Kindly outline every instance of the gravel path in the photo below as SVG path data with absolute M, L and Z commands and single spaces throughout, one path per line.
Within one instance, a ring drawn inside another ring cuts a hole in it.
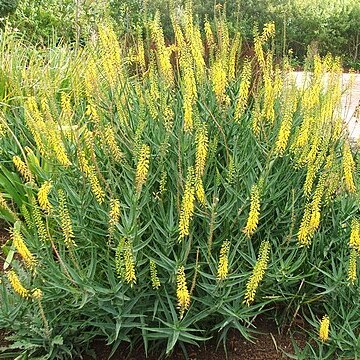
M 352 74 L 344 73 L 341 80 L 342 84 L 342 88 L 343 94 L 341 103 L 342 107 L 341 115 L 345 122 L 348 126 L 349 134 L 350 138 L 356 140 L 360 138 L 360 116 L 359 112 L 360 96 L 360 74 Z M 311 77 L 311 73 L 299 72 L 294 72 L 293 75 L 295 79 L 296 84 L 299 88 L 302 87 L 306 87 Z

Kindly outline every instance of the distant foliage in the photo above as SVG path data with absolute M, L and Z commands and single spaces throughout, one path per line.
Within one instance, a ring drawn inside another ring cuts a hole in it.
M 4 17 L 10 14 L 15 11 L 18 4 L 18 0 L 0 0 L 0 17 Z

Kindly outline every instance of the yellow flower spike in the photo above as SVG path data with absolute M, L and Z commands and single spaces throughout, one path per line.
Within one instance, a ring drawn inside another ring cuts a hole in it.
M 33 254 L 30 252 L 25 243 L 21 233 L 20 232 L 15 226 L 12 231 L 11 236 L 13 244 L 23 260 L 26 266 L 32 271 L 34 270 L 37 264 L 37 262 Z
M 360 254 L 360 221 L 357 219 L 352 219 L 351 226 L 351 231 L 350 235 L 349 246 L 354 249 Z
M 252 76 L 251 63 L 250 61 L 247 57 L 244 62 L 244 63 L 241 75 L 241 81 L 238 94 L 238 99 L 236 105 L 234 117 L 235 121 L 237 121 L 241 118 L 244 113 L 245 112 L 248 100 L 251 82 L 251 74 Z
M 355 169 L 355 163 L 353 159 L 349 143 L 347 141 L 344 145 L 343 150 L 343 167 L 345 182 L 346 187 L 348 191 L 352 193 L 356 191 L 356 187 L 355 186 L 353 177 L 353 173 Z
M 111 154 L 116 162 L 121 162 L 123 156 L 121 151 L 116 140 L 114 128 L 110 125 L 106 125 L 104 135 L 106 143 L 109 149 Z
M 150 159 L 150 148 L 149 146 L 144 144 L 141 148 L 138 157 L 137 161 L 136 174 L 135 182 L 136 186 L 136 192 L 140 192 L 143 185 L 146 181 L 148 175 Z
M 247 223 L 243 231 L 248 237 L 251 237 L 257 228 L 259 220 L 260 210 L 260 192 L 259 188 L 257 184 L 252 185 L 251 194 L 251 200 L 249 216 L 248 215 Z
M 28 298 L 30 294 L 28 290 L 21 284 L 20 280 L 14 270 L 10 270 L 7 274 L 8 279 L 14 291 L 15 292 L 20 296 L 24 298 Z
M 154 16 L 154 20 L 149 23 L 150 28 L 151 36 L 156 45 L 156 52 L 162 77 L 164 78 L 168 86 L 172 86 L 174 81 L 174 76 L 172 67 L 170 59 L 171 53 L 171 49 L 166 47 L 163 32 L 160 21 L 160 13 L 158 10 Z
M 293 116 L 296 110 L 297 103 L 296 94 L 293 89 L 289 96 L 285 96 L 282 106 L 282 111 L 283 117 L 276 142 L 275 153 L 281 156 L 283 155 L 288 143 L 290 135 L 292 125 L 293 121 Z
M 227 84 L 227 82 L 226 69 L 223 63 L 219 60 L 213 64 L 211 71 L 212 77 L 212 82 L 213 90 L 216 96 L 217 100 L 221 103 L 223 103 L 225 99 L 225 92 Z
M 128 240 L 125 242 L 123 254 L 124 262 L 124 279 L 127 283 L 131 285 L 131 288 L 136 282 L 135 265 L 134 261 L 132 245 L 130 241 Z
M 268 265 L 269 254 L 270 250 L 270 245 L 269 241 L 262 241 L 260 247 L 258 256 L 257 261 L 250 277 L 246 285 L 246 291 L 244 301 L 245 304 L 250 305 L 254 301 L 256 292 L 259 285 L 263 278 Z
M 60 99 L 62 113 L 63 119 L 63 125 L 71 125 L 71 119 L 73 114 L 73 110 L 71 104 L 71 98 L 70 94 L 64 93 L 66 92 L 61 92 Z
M 52 206 L 50 202 L 49 201 L 48 196 L 52 188 L 52 184 L 51 180 L 47 180 L 49 181 L 45 181 L 40 188 L 37 195 L 39 204 L 42 209 L 43 210 L 48 213 L 49 213 L 52 208 Z
M 100 205 L 104 202 L 105 198 L 105 193 L 100 184 L 99 180 L 96 175 L 96 171 L 94 166 L 89 166 L 89 172 L 88 176 L 90 183 L 91 189 L 97 201 Z
M 233 80 L 235 79 L 236 69 L 236 63 L 238 52 L 240 51 L 241 45 L 241 37 L 239 32 L 235 33 L 235 37 L 231 46 L 230 53 L 228 61 L 228 78 L 229 80 Z
M 11 214 L 14 218 L 17 218 L 17 216 L 12 210 L 7 203 L 6 199 L 5 199 L 3 194 L 1 192 L 0 194 L 0 209 L 2 209 L 6 211 Z
M 206 204 L 206 196 L 205 191 L 203 186 L 203 182 L 201 178 L 196 178 L 195 181 L 195 191 L 196 197 L 202 206 L 205 206 Z
M 230 242 L 228 241 L 224 241 L 221 247 L 218 267 L 217 278 L 220 280 L 224 280 L 227 278 L 228 274 L 228 255 L 230 247 Z
M 25 180 L 27 182 L 31 182 L 33 179 L 32 175 L 27 165 L 23 162 L 19 156 L 13 156 L 12 160 L 15 166 L 15 167 L 20 174 Z
M 356 250 L 355 249 L 351 249 L 349 261 L 348 270 L 348 276 L 347 278 L 350 283 L 350 284 L 354 284 L 357 278 L 357 260 L 358 254 Z
M 185 273 L 184 266 L 180 266 L 178 269 L 177 274 L 177 291 L 176 291 L 178 303 L 178 307 L 180 311 L 180 318 L 182 318 L 184 314 L 185 310 L 188 310 L 190 306 L 190 294 L 187 286 Z
M 194 171 L 193 167 L 189 167 L 185 187 L 184 194 L 182 199 L 180 216 L 179 223 L 179 241 L 181 241 L 184 237 L 189 235 L 190 222 L 191 222 L 194 213 L 195 205 L 195 191 L 194 182 L 195 180 L 194 175 Z
M 43 297 L 43 293 L 40 288 L 35 288 L 32 292 L 31 297 L 36 300 L 41 300 Z
M 154 260 L 150 260 L 150 269 L 151 281 L 153 289 L 158 289 L 161 285 L 160 281 L 157 274 L 157 269 L 156 264 Z
M 32 207 L 31 208 L 32 216 L 34 220 L 39 238 L 42 242 L 46 242 L 50 239 L 49 238 L 42 216 L 41 212 L 35 199 L 35 197 L 31 202 Z
M 195 140 L 196 144 L 196 153 L 195 168 L 196 176 L 198 177 L 203 176 L 206 163 L 206 161 L 208 150 L 208 134 L 207 129 L 205 124 L 201 124 L 198 128 L 196 132 L 196 136 Z
M 108 234 L 110 238 L 111 239 L 114 233 L 115 227 L 115 225 L 119 222 L 120 216 L 120 201 L 117 199 L 111 199 L 110 202 L 109 221 L 109 230 L 108 228 L 109 233 Z
M 329 332 L 330 320 L 328 315 L 324 315 L 324 316 L 320 322 L 319 331 L 319 337 L 322 342 L 324 342 L 328 341 L 329 337 Z
M 74 239 L 75 237 L 73 230 L 72 223 L 69 211 L 67 206 L 67 202 L 66 198 L 65 193 L 61 188 L 58 192 L 59 196 L 59 214 L 61 226 L 64 238 L 65 245 L 69 248 L 76 246 Z

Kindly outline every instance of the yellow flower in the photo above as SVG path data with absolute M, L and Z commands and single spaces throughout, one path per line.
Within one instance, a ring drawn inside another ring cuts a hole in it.
M 7 274 L 8 279 L 14 291 L 19 295 L 24 298 L 28 298 L 30 294 L 29 293 L 29 292 L 21 283 L 17 275 L 14 270 L 10 270 Z
M 228 274 L 228 254 L 230 247 L 230 242 L 228 241 L 224 241 L 221 247 L 220 251 L 220 255 L 218 269 L 217 277 L 219 280 L 223 280 L 227 278 Z
M 354 283 L 357 278 L 357 259 L 358 255 L 355 249 L 351 249 L 349 261 L 348 270 L 348 280 L 351 284 L 355 284 Z
M 13 227 L 15 228 L 12 231 L 11 237 L 12 237 L 13 244 L 20 255 L 24 261 L 26 265 L 30 270 L 34 270 L 37 264 L 37 262 L 34 256 L 29 250 L 26 245 L 20 232 L 17 228 Z
M 203 124 L 198 127 L 196 134 L 195 143 L 196 141 L 196 163 L 195 168 L 196 176 L 198 177 L 203 176 L 205 167 L 207 154 L 208 152 L 208 136 L 207 129 L 205 124 Z
M 168 86 L 172 85 L 174 81 L 174 76 L 172 67 L 170 59 L 171 53 L 171 49 L 166 47 L 163 32 L 160 21 L 160 13 L 158 10 L 154 16 L 154 20 L 150 22 L 150 28 L 151 36 L 153 40 L 156 45 L 156 53 L 158 58 L 160 71 L 162 76 L 165 80 Z
M 355 183 L 354 185 L 353 173 L 355 169 L 355 165 L 351 152 L 350 146 L 348 142 L 347 141 L 344 145 L 343 150 L 343 168 L 345 180 L 346 187 L 349 192 L 355 192 L 356 190 Z
M 184 266 L 180 266 L 178 269 L 177 274 L 177 292 L 178 307 L 180 311 L 180 318 L 182 318 L 185 310 L 189 309 L 190 305 L 190 294 L 187 287 Z
M 182 201 L 181 208 L 179 224 L 179 241 L 181 241 L 184 237 L 189 235 L 190 222 L 192 219 L 194 213 L 195 203 L 195 199 L 194 176 L 194 169 L 191 167 L 189 167 L 186 181 L 184 193 Z
M 255 231 L 258 225 L 260 212 L 260 192 L 258 186 L 256 184 L 252 186 L 251 193 L 251 199 L 250 210 L 248 218 L 247 223 L 243 231 L 246 235 L 250 237 Z
M 99 204 L 101 204 L 104 202 L 105 198 L 105 193 L 101 186 L 99 181 L 96 175 L 94 166 L 90 166 L 89 169 L 89 173 L 88 177 L 90 182 L 91 188 L 92 191 L 95 196 L 95 197 Z
M 32 180 L 32 175 L 27 165 L 23 162 L 19 156 L 14 156 L 12 160 L 17 170 L 26 181 L 27 182 L 31 182 Z
M 124 258 L 124 278 L 126 282 L 132 286 L 136 283 L 135 265 L 134 260 L 132 246 L 131 242 L 128 239 L 125 243 L 123 256 Z
M 150 260 L 150 269 L 151 281 L 153 289 L 158 289 L 161 285 L 160 281 L 157 274 L 157 269 L 156 264 L 154 260 Z
M 270 249 L 270 245 L 269 241 L 262 241 L 260 247 L 258 256 L 257 261 L 253 270 L 252 274 L 249 279 L 246 286 L 246 291 L 244 301 L 249 306 L 254 300 L 257 289 L 264 276 L 265 272 L 267 268 Z
M 241 81 L 238 94 L 238 99 L 236 105 L 235 113 L 234 115 L 235 121 L 238 121 L 244 113 L 245 112 L 248 100 L 250 87 L 251 83 L 251 74 L 252 76 L 251 64 L 250 60 L 247 58 L 244 62 L 243 69 L 241 75 Z
M 350 247 L 358 251 L 359 255 L 360 253 L 360 221 L 357 219 L 353 219 L 351 223 L 351 230 L 349 244 Z
M 328 315 L 325 315 L 322 319 L 320 323 L 319 332 L 319 337 L 322 342 L 326 342 L 328 340 L 329 336 L 329 330 L 330 320 Z
M 50 181 L 45 181 L 40 188 L 38 192 L 38 200 L 40 207 L 45 211 L 49 213 L 52 207 L 52 206 L 49 201 L 48 196 L 52 187 L 52 182 Z
M 282 111 L 283 118 L 282 121 L 276 142 L 275 151 L 278 155 L 282 156 L 287 146 L 291 130 L 293 120 L 293 116 L 296 110 L 296 93 L 293 88 L 289 96 L 285 96 L 283 100 Z
M 6 210 L 8 212 L 15 218 L 17 217 L 15 213 L 13 212 L 7 203 L 5 198 L 4 197 L 4 196 L 1 192 L 0 195 L 0 209 Z
M 110 202 L 109 221 L 109 234 L 110 238 L 111 238 L 114 232 L 115 226 L 117 222 L 118 224 L 120 217 L 120 201 L 117 199 L 111 199 Z
M 76 245 L 74 241 L 75 236 L 74 236 L 71 218 L 70 215 L 67 205 L 66 197 L 64 192 L 61 188 L 58 193 L 59 193 L 59 214 L 61 225 L 62 230 L 64 238 L 64 241 L 67 247 L 70 248 Z
M 105 131 L 104 136 L 107 144 L 109 148 L 111 154 L 116 162 L 120 162 L 122 158 L 122 154 L 117 143 L 114 130 L 112 126 L 108 124 L 105 128 Z
M 225 92 L 227 84 L 226 69 L 226 68 L 221 60 L 217 60 L 213 65 L 211 70 L 212 76 L 212 83 L 213 89 L 217 99 L 220 103 L 224 102 L 225 98 Z
M 195 190 L 196 196 L 201 205 L 204 206 L 206 205 L 206 197 L 203 185 L 202 179 L 200 178 L 196 178 L 195 181 Z
M 135 181 L 136 185 L 136 191 L 139 192 L 146 181 L 149 169 L 150 155 L 150 148 L 149 146 L 144 144 L 141 148 L 137 161 L 136 173 L 136 177 Z
M 42 289 L 36 288 L 32 291 L 31 297 L 32 295 L 32 298 L 37 300 L 41 300 L 43 296 L 43 294 L 41 290 Z
M 32 201 L 32 216 L 34 220 L 38 234 L 39 238 L 42 242 L 46 242 L 50 239 L 49 238 L 45 225 L 43 221 L 41 212 L 39 208 L 35 199 L 35 197 Z

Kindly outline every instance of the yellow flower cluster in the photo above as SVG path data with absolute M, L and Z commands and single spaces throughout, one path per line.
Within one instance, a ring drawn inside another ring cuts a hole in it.
M 195 180 L 195 191 L 196 197 L 201 205 L 204 206 L 206 205 L 206 196 L 204 188 L 202 179 L 200 177 L 196 177 Z
M 60 221 L 65 243 L 68 248 L 71 248 L 76 245 L 74 240 L 75 236 L 73 230 L 72 222 L 71 219 L 69 211 L 67 206 L 67 202 L 66 198 L 65 193 L 61 188 L 58 192 L 59 196 L 59 213 Z
M 269 254 L 270 250 L 270 245 L 269 241 L 262 241 L 260 247 L 258 256 L 257 261 L 250 277 L 247 283 L 246 287 L 246 291 L 244 299 L 244 303 L 248 305 L 254 301 L 255 295 L 258 287 L 263 278 L 268 265 Z
M 349 246 L 354 249 L 360 254 L 360 223 L 359 219 L 353 219 L 351 223 L 351 230 L 350 237 Z
M 185 273 L 184 266 L 180 266 L 178 269 L 177 274 L 177 291 L 176 291 L 178 303 L 178 307 L 180 311 L 180 318 L 182 318 L 185 311 L 185 310 L 189 309 L 191 298 L 190 300 L 190 295 L 186 282 L 186 278 Z
M 293 88 L 289 96 L 285 96 L 283 100 L 282 109 L 282 114 L 283 118 L 278 135 L 276 142 L 275 149 L 275 153 L 282 157 L 288 143 L 291 130 L 294 112 L 296 111 L 297 103 L 296 93 Z
M 100 41 L 102 66 L 107 79 L 109 84 L 113 89 L 117 82 L 117 80 L 122 78 L 121 57 L 121 51 L 117 36 L 112 27 L 107 24 L 99 24 L 98 28 Z
M 46 113 L 46 120 L 45 122 L 43 116 L 38 107 L 34 97 L 30 97 L 25 104 L 27 125 L 33 136 L 39 151 L 43 156 L 54 156 L 61 165 L 67 168 L 71 163 L 66 153 L 65 147 L 62 141 L 59 127 L 53 119 L 48 105 L 45 100 L 42 100 L 42 106 Z
M 22 285 L 20 280 L 14 270 L 10 270 L 7 274 L 8 279 L 14 291 L 20 296 L 24 298 L 28 298 L 30 295 L 29 290 L 28 290 Z
M 17 170 L 25 180 L 27 182 L 31 182 L 33 178 L 31 172 L 28 167 L 21 159 L 19 156 L 13 156 L 12 160 Z
M 49 201 L 48 196 L 50 192 L 52 187 L 52 183 L 51 180 L 47 180 L 49 181 L 45 181 L 40 188 L 37 195 L 39 204 L 42 209 L 43 210 L 48 213 L 49 213 L 52 208 L 52 206 L 50 202 Z
M 247 223 L 244 229 L 243 230 L 244 233 L 249 237 L 254 233 L 257 228 L 259 220 L 260 210 L 260 193 L 259 188 L 257 184 L 252 185 L 251 194 L 251 200 L 249 216 L 248 215 Z
M 354 185 L 353 173 L 355 169 L 355 165 L 351 152 L 350 146 L 348 142 L 347 141 L 344 145 L 343 150 L 343 168 L 346 187 L 349 192 L 355 192 L 356 190 L 355 183 Z
M 135 182 L 136 186 L 136 192 L 140 192 L 143 185 L 146 181 L 149 169 L 150 157 L 150 148 L 148 145 L 144 144 L 141 148 L 138 157 L 137 161 L 136 174 Z
M 298 241 L 301 246 L 309 246 L 314 235 L 318 228 L 320 224 L 321 210 L 321 202 L 324 191 L 326 177 L 323 175 L 321 175 L 313 197 L 312 201 L 306 205 L 298 234 Z
M 34 220 L 38 234 L 40 240 L 45 243 L 49 240 L 49 238 L 45 225 L 43 221 L 41 212 L 35 199 L 36 198 L 34 198 L 31 203 L 32 207 L 31 206 L 32 212 L 32 216 Z
M 199 177 L 203 176 L 205 168 L 207 154 L 208 152 L 208 134 L 207 129 L 205 124 L 200 124 L 197 129 L 195 138 L 196 146 L 196 157 L 195 168 L 196 176 Z
M 241 118 L 244 113 L 246 109 L 249 96 L 251 81 L 252 72 L 250 59 L 246 58 L 244 62 L 242 71 L 241 76 L 241 81 L 238 94 L 238 99 L 236 105 L 234 117 L 235 121 L 237 121 Z
M 348 281 L 353 285 L 357 278 L 357 263 L 358 253 L 355 249 L 351 249 L 350 254 L 348 269 Z
M 319 333 L 319 337 L 322 342 L 326 342 L 329 338 L 329 332 L 330 320 L 328 315 L 325 315 L 320 322 Z
M 122 158 L 122 154 L 116 140 L 115 133 L 113 127 L 109 124 L 105 127 L 104 136 L 105 140 L 111 154 L 116 162 L 120 162 Z
M 124 278 L 126 282 L 132 286 L 136 283 L 135 265 L 134 260 L 132 245 L 132 243 L 128 240 L 125 242 L 123 255 L 124 263 Z
M 37 264 L 35 257 L 29 250 L 25 243 L 21 233 L 20 232 L 16 227 L 13 228 L 11 236 L 13 244 L 18 252 L 22 258 L 26 266 L 32 271 L 34 270 Z
M 31 297 L 32 295 L 32 298 L 37 300 L 41 300 L 43 296 L 43 292 L 40 290 L 42 289 L 36 288 L 32 291 Z
M 184 237 L 189 235 L 190 222 L 193 216 L 195 207 L 195 199 L 194 176 L 194 171 L 193 167 L 189 167 L 188 170 L 183 198 L 182 200 L 180 216 L 179 223 L 179 241 L 181 241 Z
M 223 280 L 227 278 L 228 274 L 228 254 L 230 247 L 230 241 L 226 240 L 228 241 L 224 241 L 221 247 L 220 252 L 218 268 L 217 277 L 219 280 Z
M 226 97 L 225 92 L 227 84 L 227 78 L 226 69 L 222 61 L 218 60 L 219 61 L 214 62 L 213 66 L 211 70 L 212 77 L 212 81 L 213 89 L 218 101 L 221 103 L 225 102 Z
M 60 100 L 62 113 L 62 125 L 68 126 L 71 125 L 71 119 L 73 115 L 73 112 L 71 104 L 71 98 L 70 94 L 64 93 L 66 92 L 61 92 Z
M 151 281 L 153 289 L 158 289 L 161 285 L 160 281 L 157 274 L 157 269 L 155 261 L 151 259 L 150 262 L 150 271 Z
M 17 217 L 16 215 L 11 209 L 7 203 L 5 198 L 4 197 L 4 196 L 1 192 L 0 194 L 0 209 L 2 209 L 8 212 L 9 213 L 15 218 Z
M 110 240 L 114 234 L 115 226 L 119 221 L 120 217 L 120 201 L 117 199 L 111 199 L 110 202 L 109 221 L 109 234 Z
M 121 238 L 116 249 L 115 260 L 116 271 L 119 277 L 132 287 L 136 282 L 135 264 L 134 259 L 132 244 L 130 240 L 123 238 Z
M 154 16 L 154 20 L 150 22 L 149 27 L 150 25 L 151 36 L 156 45 L 157 50 L 156 53 L 158 57 L 159 65 L 161 73 L 167 84 L 171 86 L 174 81 L 174 76 L 172 67 L 170 59 L 171 49 L 166 48 L 163 32 L 160 21 L 160 14 L 158 10 Z
M 103 203 L 105 199 L 105 193 L 101 186 L 101 185 L 97 176 L 96 175 L 96 170 L 95 166 L 89 164 L 89 163 L 84 152 L 79 150 L 78 154 L 78 158 L 79 164 L 81 171 L 85 174 L 88 179 L 89 180 L 92 192 L 95 196 L 95 197 L 99 204 Z

